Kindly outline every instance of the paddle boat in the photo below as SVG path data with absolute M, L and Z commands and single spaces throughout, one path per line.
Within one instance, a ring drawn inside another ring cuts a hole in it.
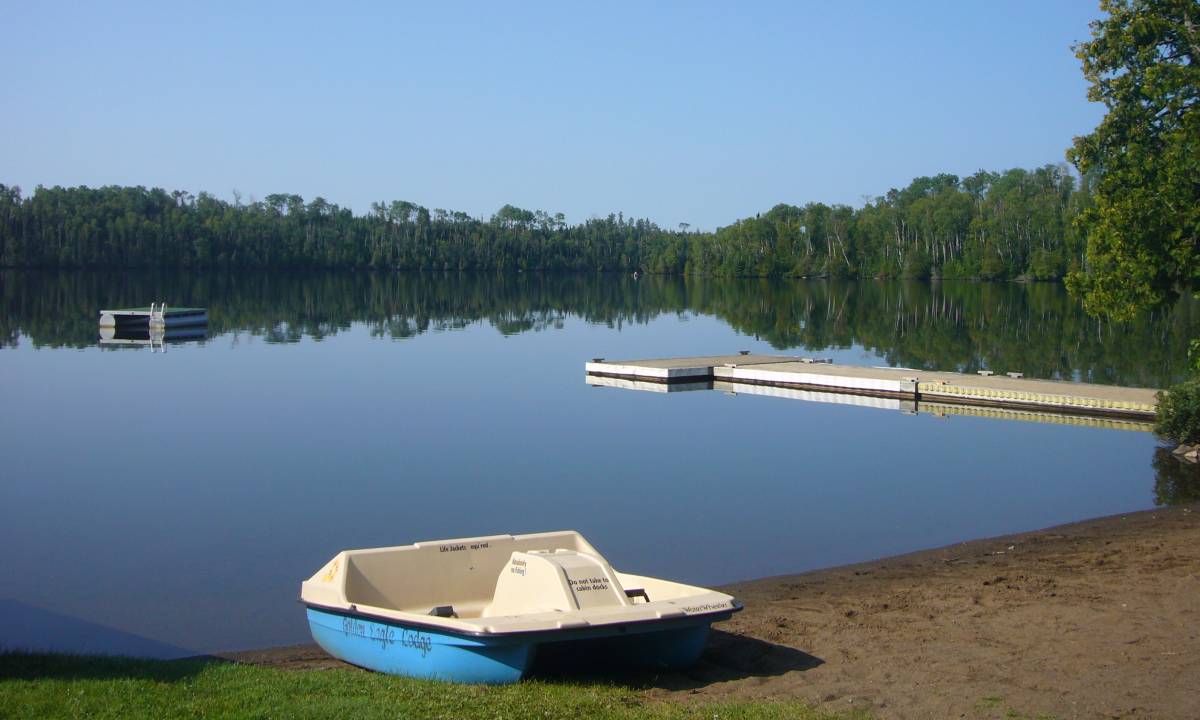
M 540 645 L 571 643 L 570 652 L 594 653 L 632 667 L 679 668 L 695 663 L 702 651 L 711 623 L 727 619 L 743 607 L 733 597 L 719 592 L 660 579 L 618 572 L 576 531 L 563 531 L 423 542 L 405 546 L 341 551 L 301 586 L 301 596 L 314 640 L 328 653 L 351 664 L 385 673 L 460 682 L 498 684 L 516 682 L 528 672 Z

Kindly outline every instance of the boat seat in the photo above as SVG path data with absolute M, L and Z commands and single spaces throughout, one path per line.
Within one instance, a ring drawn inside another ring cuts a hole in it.
M 633 598 L 640 597 L 647 603 L 652 602 L 644 588 L 625 588 L 626 597 L 630 599 L 632 603 Z
M 458 616 L 452 605 L 442 605 L 432 608 L 427 615 L 438 617 L 447 618 L 457 618 Z

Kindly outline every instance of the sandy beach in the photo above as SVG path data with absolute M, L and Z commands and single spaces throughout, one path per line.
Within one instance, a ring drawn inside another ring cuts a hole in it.
M 1023 534 L 980 540 L 854 565 L 736 584 L 721 588 L 745 602 L 746 610 L 715 629 L 701 663 L 685 673 L 607 678 L 639 685 L 649 697 L 670 702 L 730 699 L 797 698 L 833 710 L 866 709 L 878 718 L 1195 718 L 1200 704 L 1194 696 L 1200 666 L 1200 504 L 1095 519 Z M 313 645 L 229 654 L 238 661 L 304 670 L 341 666 Z

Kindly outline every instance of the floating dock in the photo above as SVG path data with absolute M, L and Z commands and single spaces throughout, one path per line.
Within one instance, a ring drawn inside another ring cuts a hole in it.
M 148 307 L 113 309 L 104 309 L 99 311 L 99 323 L 101 327 L 113 327 L 117 328 L 158 326 L 171 328 L 206 325 L 208 321 L 206 308 L 184 307 L 172 307 L 153 304 Z
M 878 402 L 865 403 L 848 400 L 846 396 L 896 401 L 896 409 L 916 411 L 916 403 L 944 408 L 974 407 L 996 409 L 992 416 L 1005 416 L 1021 410 L 1029 417 L 1013 419 L 1041 419 L 1045 415 L 1079 415 L 1093 418 L 1130 421 L 1146 427 L 1156 416 L 1156 390 L 1025 378 L 1019 373 L 996 374 L 986 371 L 974 375 L 900 368 L 836 365 L 826 360 L 787 356 L 745 354 L 659 359 L 609 361 L 598 357 L 584 366 L 590 383 L 611 385 L 618 381 L 628 382 L 633 389 L 646 389 L 645 385 L 671 386 L 677 383 L 691 385 L 687 389 L 701 389 L 698 384 L 731 392 L 777 395 L 781 392 L 755 392 L 749 388 L 785 390 L 799 399 L 881 406 Z

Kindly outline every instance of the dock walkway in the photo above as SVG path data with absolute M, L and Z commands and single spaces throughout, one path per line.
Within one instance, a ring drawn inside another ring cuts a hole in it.
M 746 354 L 663 359 L 609 361 L 599 358 L 585 364 L 587 375 L 648 383 L 688 383 L 713 382 L 776 387 L 939 403 L 1077 413 L 1093 416 L 1146 420 L 1155 418 L 1157 393 L 1154 389 L 1136 388 L 1025 378 L 1019 375 L 968 374 L 899 368 L 849 366 L 801 357 Z

